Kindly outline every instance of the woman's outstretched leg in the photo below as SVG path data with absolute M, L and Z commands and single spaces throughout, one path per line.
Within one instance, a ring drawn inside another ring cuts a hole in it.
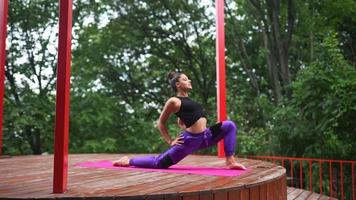
M 115 166 L 121 166 L 123 167 L 132 166 L 144 168 L 163 169 L 167 168 L 176 163 L 174 162 L 169 154 L 170 149 L 163 153 L 157 156 L 144 156 L 129 158 L 125 156 L 118 160 L 113 162 L 114 167 Z
M 186 144 L 179 145 L 175 145 L 173 146 L 165 152 L 157 156 L 146 156 L 129 158 L 125 156 L 118 160 L 113 162 L 114 167 L 115 166 L 133 166 L 145 168 L 154 168 L 165 169 L 177 163 L 183 159 L 185 157 L 194 151 L 196 148 L 195 146 L 199 147 L 199 145 L 192 144 L 186 140 L 185 142 L 191 144 L 189 145 L 184 145 Z

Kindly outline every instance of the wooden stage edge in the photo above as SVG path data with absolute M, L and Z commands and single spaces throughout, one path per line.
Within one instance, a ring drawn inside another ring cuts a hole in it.
M 121 154 L 69 154 L 68 185 L 68 190 L 62 194 L 52 194 L 53 174 L 53 155 L 4 157 L 0 159 L 0 199 L 125 199 L 139 199 L 170 200 L 174 199 L 185 200 L 262 200 L 287 200 L 287 194 L 292 194 L 296 197 L 301 196 L 304 191 L 286 187 L 286 169 L 268 162 L 256 160 L 238 158 L 237 160 L 248 168 L 247 172 L 241 175 L 229 177 L 225 176 L 200 175 L 194 174 L 182 174 L 162 172 L 151 172 L 136 170 L 118 170 L 103 168 L 92 168 L 76 167 L 75 164 L 80 162 L 109 160 L 113 161 L 125 155 Z M 184 165 L 204 167 L 223 167 L 225 160 L 214 156 L 190 155 L 178 164 Z M 326 199 L 319 195 L 314 195 L 315 199 Z M 316 193 L 304 193 L 305 196 L 312 196 Z M 130 157 L 143 155 L 125 154 Z

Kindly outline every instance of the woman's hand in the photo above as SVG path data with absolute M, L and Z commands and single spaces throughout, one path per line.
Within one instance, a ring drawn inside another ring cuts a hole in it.
M 184 143 L 184 137 L 183 136 L 179 136 L 173 140 L 170 144 L 171 146 L 178 145 L 183 145 Z

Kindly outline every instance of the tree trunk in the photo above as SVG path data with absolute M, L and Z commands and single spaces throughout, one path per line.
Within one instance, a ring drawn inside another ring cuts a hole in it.
M 288 47 L 285 41 L 283 41 L 279 19 L 280 17 L 280 2 L 277 0 L 273 0 L 270 7 L 272 15 L 271 18 L 273 34 L 277 50 L 280 69 L 281 73 L 281 77 L 283 85 L 283 87 L 287 86 L 291 81 L 290 80 L 290 73 L 288 65 Z
M 258 0 L 250 0 L 250 2 L 256 10 L 257 12 L 256 18 L 257 17 L 259 24 L 259 25 L 262 31 L 263 45 L 266 52 L 266 61 L 268 68 L 268 73 L 272 90 L 273 96 L 272 100 L 276 103 L 281 99 L 282 95 L 282 88 L 280 84 L 278 67 L 276 57 L 275 49 L 273 41 L 273 37 L 269 27 L 271 23 L 270 17 L 268 17 L 270 13 L 271 9 L 265 9 L 261 8 L 261 2 Z M 267 11 L 267 13 L 264 12 Z
M 28 139 L 27 140 L 34 155 L 38 155 L 42 154 L 41 141 L 40 134 L 40 130 L 32 127 L 32 126 L 27 125 L 24 130 Z
M 283 88 L 288 96 L 290 96 L 290 92 L 286 91 L 286 87 L 291 83 L 291 77 L 288 60 L 289 52 L 289 47 L 292 35 L 294 29 L 295 15 L 294 16 L 295 11 L 292 0 L 288 0 L 287 5 L 287 11 L 288 15 L 287 24 L 287 31 L 286 32 L 282 30 L 283 28 L 280 24 L 280 9 L 281 5 L 279 0 L 267 0 L 267 7 L 269 15 L 271 19 L 272 30 L 274 38 L 275 46 L 277 49 L 280 72 Z
M 242 64 L 242 66 L 247 73 L 251 81 L 249 82 L 251 85 L 256 95 L 260 95 L 260 90 L 257 77 L 256 76 L 252 71 L 252 69 L 251 62 L 244 43 L 241 39 L 241 36 L 237 29 L 233 28 L 232 33 L 233 31 L 234 36 L 232 37 L 234 41 L 232 43 L 233 46 L 237 53 L 236 53 L 240 60 Z M 232 18 L 231 10 L 229 8 L 227 4 L 226 6 L 227 10 L 227 14 Z M 235 23 L 234 19 L 230 22 L 234 25 L 231 27 L 239 27 L 239 25 Z

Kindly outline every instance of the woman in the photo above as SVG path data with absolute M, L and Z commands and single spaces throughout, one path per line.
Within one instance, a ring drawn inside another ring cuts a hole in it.
M 197 150 L 206 148 L 217 144 L 222 139 L 224 139 L 224 146 L 226 157 L 226 167 L 229 169 L 246 169 L 244 166 L 236 162 L 234 157 L 236 138 L 236 125 L 231 121 L 224 121 L 208 128 L 206 127 L 207 121 L 205 114 L 201 105 L 188 98 L 188 94 L 192 88 L 191 81 L 184 73 L 172 72 L 169 75 L 170 83 L 173 90 L 177 93 L 177 97 L 172 97 L 167 101 L 159 118 L 157 126 L 161 134 L 165 140 L 172 147 L 158 156 L 152 156 L 136 157 L 129 159 L 128 157 L 124 157 L 119 160 L 113 162 L 113 166 L 134 166 L 146 168 L 167 168 L 177 163 L 185 157 Z M 178 137 L 173 140 L 169 134 L 166 125 L 167 119 L 174 113 L 178 118 L 178 126 L 184 130 Z

